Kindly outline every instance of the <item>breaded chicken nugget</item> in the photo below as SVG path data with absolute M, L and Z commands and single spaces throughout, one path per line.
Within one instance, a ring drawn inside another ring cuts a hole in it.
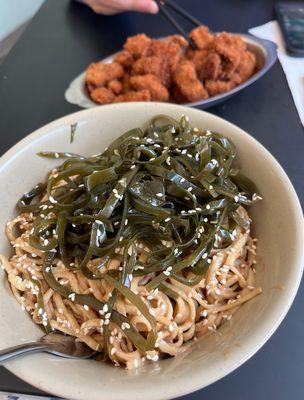
M 196 73 L 195 66 L 191 61 L 187 60 L 183 60 L 177 67 L 174 73 L 173 79 L 180 91 L 187 101 L 195 101 L 207 98 L 208 94 L 204 87 L 202 83 L 198 78 Z
M 115 103 L 120 102 L 140 101 L 151 101 L 151 95 L 149 91 L 147 90 L 143 90 L 139 91 L 130 91 L 127 93 L 120 95 L 115 98 Z
M 236 69 L 235 74 L 233 77 L 234 80 L 238 79 L 235 77 L 238 76 L 240 81 L 239 83 L 243 82 L 252 76 L 255 71 L 256 65 L 256 55 L 249 51 L 245 51 L 242 55 L 240 62 L 237 68 Z
M 132 86 L 135 90 L 147 90 L 150 92 L 152 101 L 168 101 L 169 99 L 169 93 L 167 89 L 154 75 L 148 74 L 147 75 L 143 75 L 133 76 L 130 78 L 130 82 Z
M 164 83 L 166 82 L 165 78 L 166 70 L 165 61 L 160 57 L 154 56 L 150 56 L 152 57 L 142 57 L 136 61 L 135 62 L 132 66 L 131 74 L 134 75 L 142 75 L 151 74 L 156 76 L 160 80 Z
M 246 49 L 246 44 L 240 36 L 230 34 L 226 32 L 222 32 L 215 36 L 213 43 L 215 51 L 217 52 L 226 60 L 227 64 L 232 64 L 234 68 L 236 68 L 240 60 L 243 53 Z M 231 68 L 233 67 L 228 67 Z
M 123 67 L 117 62 L 110 63 L 94 63 L 90 65 L 86 72 L 86 77 L 85 81 L 89 88 L 100 87 L 104 86 L 110 81 L 114 79 L 118 79 L 122 77 L 124 73 Z
M 147 35 L 143 34 L 139 34 L 132 37 L 128 38 L 125 44 L 124 45 L 124 49 L 128 51 L 132 54 L 135 59 L 146 55 L 150 46 L 151 42 L 151 40 Z
M 189 43 L 183 36 L 176 34 L 174 35 L 167 36 L 165 40 L 169 41 L 168 42 L 177 44 L 182 48 L 187 48 L 189 45 Z
M 187 42 L 187 41 L 180 39 L 180 36 L 174 35 L 162 40 L 153 40 L 150 47 L 149 52 L 152 56 L 158 57 L 164 60 L 164 65 L 167 65 L 168 71 L 167 73 L 172 73 L 180 61 L 183 54 L 183 50 Z
M 205 83 L 205 87 L 207 90 L 210 96 L 213 96 L 221 93 L 226 92 L 230 90 L 237 85 L 232 80 L 228 81 L 218 80 L 206 80 Z
M 195 44 L 199 50 L 209 49 L 212 45 L 214 36 L 212 34 L 206 26 L 199 26 L 191 31 L 189 35 L 189 36 Z
M 190 60 L 194 63 L 198 77 L 202 80 L 206 79 L 210 79 L 214 80 L 218 79 L 221 72 L 222 66 L 221 58 L 218 54 L 213 51 L 207 50 L 197 50 L 192 52 L 190 52 L 187 56 L 192 59 Z
M 113 92 L 116 95 L 120 94 L 122 91 L 123 87 L 122 83 L 118 80 L 113 80 L 108 83 L 107 88 Z
M 104 87 L 100 87 L 91 91 L 90 96 L 93 101 L 100 104 L 108 104 L 114 102 L 115 98 L 115 97 L 114 93 L 110 90 Z
M 125 93 L 130 90 L 132 90 L 132 88 L 130 82 L 130 78 L 131 78 L 130 74 L 125 74 L 122 79 L 123 91 Z
M 133 55 L 128 51 L 127 50 L 123 50 L 116 54 L 114 58 L 114 61 L 117 62 L 122 65 L 122 66 L 127 68 L 131 66 L 134 61 Z

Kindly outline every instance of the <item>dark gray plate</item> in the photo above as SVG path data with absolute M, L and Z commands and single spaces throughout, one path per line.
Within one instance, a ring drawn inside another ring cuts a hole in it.
M 250 78 L 230 91 L 202 100 L 190 103 L 186 103 L 183 105 L 198 107 L 202 109 L 206 109 L 210 107 L 221 103 L 227 100 L 231 97 L 255 82 L 269 70 L 275 62 L 277 58 L 276 44 L 268 40 L 258 38 L 252 35 L 246 34 L 238 34 L 246 42 L 247 46 L 256 56 L 258 68 L 257 72 Z M 96 103 L 91 101 L 84 86 L 85 76 L 85 72 L 84 72 L 73 80 L 68 88 L 65 92 L 65 97 L 68 102 L 75 104 L 83 108 L 97 107 Z M 116 54 L 114 54 L 100 61 L 104 62 L 111 62 Z

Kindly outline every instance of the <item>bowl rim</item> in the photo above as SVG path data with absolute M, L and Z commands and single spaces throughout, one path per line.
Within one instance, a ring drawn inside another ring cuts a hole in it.
M 103 113 L 110 109 L 132 109 L 151 107 L 166 107 L 168 111 L 173 110 L 180 109 L 181 114 L 186 114 L 188 109 L 193 113 L 202 115 L 207 115 L 216 121 L 223 123 L 246 138 L 257 146 L 268 157 L 278 173 L 285 179 L 286 185 L 286 189 L 289 193 L 291 199 L 290 203 L 297 218 L 297 223 L 295 227 L 297 239 L 300 243 L 304 243 L 304 225 L 303 214 L 299 199 L 293 186 L 285 171 L 279 163 L 264 146 L 248 133 L 230 122 L 222 118 L 207 112 L 180 105 L 164 103 L 154 102 L 147 103 L 143 102 L 131 102 L 127 103 L 122 103 L 106 105 L 102 108 L 98 107 L 87 109 L 72 113 L 57 119 L 43 126 L 26 136 L 2 155 L 0 159 L 0 172 L 18 157 L 18 153 L 30 146 L 32 142 L 44 136 L 52 135 L 57 127 L 73 124 L 77 119 L 87 119 L 99 112 Z M 226 376 L 235 370 L 243 364 L 250 358 L 264 345 L 277 329 L 285 317 L 293 302 L 298 290 L 302 277 L 304 265 L 304 246 L 298 248 L 297 263 L 294 273 L 294 284 L 289 293 L 288 299 L 280 311 L 272 314 L 276 315 L 275 321 L 267 331 L 264 328 L 264 335 L 249 349 L 241 350 L 243 356 L 235 360 L 232 364 L 217 372 L 209 379 L 202 384 L 200 377 L 195 373 L 178 387 L 175 382 L 169 386 L 165 393 L 145 393 L 146 399 L 151 400 L 170 399 L 186 395 L 209 385 Z M 82 400 L 83 398 L 73 392 L 73 387 L 68 385 L 62 386 L 50 387 L 47 382 L 41 382 L 34 379 L 32 374 L 27 371 L 19 372 L 14 365 L 7 364 L 5 367 L 19 378 L 28 383 L 46 392 L 62 397 L 73 399 Z M 120 399 L 114 396 L 108 396 L 110 400 Z

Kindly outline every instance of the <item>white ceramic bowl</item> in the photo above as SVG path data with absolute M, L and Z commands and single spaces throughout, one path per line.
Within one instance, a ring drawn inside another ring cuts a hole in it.
M 219 332 L 195 343 L 181 356 L 145 366 L 141 369 L 130 371 L 91 361 L 77 361 L 67 360 L 44 354 L 33 355 L 7 363 L 6 368 L 29 383 L 43 390 L 68 399 L 97 400 L 101 398 L 109 400 L 130 400 L 143 399 L 148 400 L 171 399 L 204 387 L 226 375 L 241 365 L 259 349 L 275 331 L 286 314 L 295 296 L 302 276 L 303 254 L 303 217 L 297 196 L 286 174 L 277 162 L 265 148 L 244 131 L 228 122 L 213 115 L 198 110 L 165 103 L 129 103 L 106 106 L 83 111 L 64 117 L 45 126 L 25 138 L 5 154 L 0 161 L 0 188 L 1 198 L 0 219 L 1 223 L 0 240 L 0 251 L 8 254 L 10 250 L 4 234 L 4 224 L 15 214 L 14 205 L 18 197 L 45 176 L 46 172 L 54 165 L 55 161 L 40 158 L 35 155 L 40 150 L 72 151 L 88 155 L 99 152 L 115 138 L 128 129 L 143 125 L 154 115 L 164 113 L 177 118 L 183 113 L 188 115 L 193 125 L 217 131 L 232 139 L 237 147 L 242 171 L 257 183 L 264 200 L 251 209 L 255 234 L 259 239 L 256 281 L 263 289 L 263 294 L 244 305 L 232 319 L 220 328 Z M 0 343 L 1 348 L 36 339 L 41 336 L 41 331 L 20 308 L 8 288 L 4 275 L 0 282 L 0 318 L 1 322 Z M 78 122 L 74 143 L 70 144 L 70 123 Z M 283 290 L 274 287 L 279 284 L 285 285 Z

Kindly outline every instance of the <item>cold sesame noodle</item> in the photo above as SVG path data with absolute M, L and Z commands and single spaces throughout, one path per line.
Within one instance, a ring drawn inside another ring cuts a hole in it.
M 250 219 L 245 207 L 259 199 L 251 182 L 232 167 L 236 152 L 232 143 L 218 134 L 191 127 L 187 118 L 183 116 L 179 122 L 165 116 L 156 116 L 145 131 L 137 129 L 123 135 L 101 154 L 87 158 L 67 153 L 42 153 L 43 156 L 66 159 L 61 165 L 49 173 L 46 180 L 24 195 L 18 204 L 21 213 L 6 226 L 6 234 L 15 252 L 10 258 L 0 255 L 0 259 L 6 272 L 13 293 L 23 309 L 29 313 L 35 323 L 42 325 L 46 332 L 56 330 L 75 337 L 106 356 L 117 366 L 122 364 L 130 369 L 167 355 L 176 356 L 185 349 L 185 344 L 191 340 L 215 331 L 222 323 L 231 318 L 241 305 L 262 292 L 254 283 L 256 245 L 250 234 Z

